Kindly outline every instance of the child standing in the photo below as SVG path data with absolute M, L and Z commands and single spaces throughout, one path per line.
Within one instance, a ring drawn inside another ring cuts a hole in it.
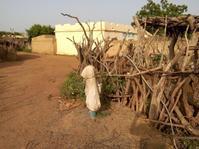
M 97 84 L 95 76 L 94 69 L 95 69 L 94 66 L 90 65 L 89 65 L 85 67 L 82 72 L 81 75 L 85 80 L 86 82 L 85 88 L 86 102 L 87 107 L 89 110 L 90 115 L 92 119 L 95 119 L 96 115 L 96 111 L 98 111 L 101 106 L 99 95 L 98 87 Z

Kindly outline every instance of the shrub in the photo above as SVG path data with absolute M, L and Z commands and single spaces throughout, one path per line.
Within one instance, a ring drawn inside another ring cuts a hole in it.
M 27 32 L 29 41 L 31 41 L 32 38 L 40 35 L 54 35 L 54 28 L 49 25 L 47 26 L 45 25 L 35 24 L 33 25 L 28 29 L 25 31 Z
M 120 90 L 125 84 L 125 79 L 122 77 L 110 77 L 102 74 L 101 77 L 101 81 L 100 81 L 102 85 L 101 89 L 101 93 L 100 97 L 102 108 L 101 106 L 101 111 L 104 111 L 109 109 L 111 105 L 111 98 L 107 97 L 110 95 L 112 95 L 116 94 L 117 90 Z
M 70 73 L 68 77 L 64 82 L 61 88 L 61 93 L 62 97 L 70 99 L 83 99 L 81 100 L 85 99 L 84 86 L 83 78 L 77 73 L 75 72 L 71 72 L 73 73 Z
M 180 144 L 180 148 L 193 149 L 197 149 L 197 148 L 199 145 L 199 141 L 197 140 L 192 140 L 184 139 L 182 140 L 181 140 Z
M 102 78 L 102 93 L 105 95 L 111 95 L 116 93 L 117 89 L 118 89 L 123 86 L 125 85 L 125 79 L 121 77 L 116 77 L 102 76 L 103 80 Z

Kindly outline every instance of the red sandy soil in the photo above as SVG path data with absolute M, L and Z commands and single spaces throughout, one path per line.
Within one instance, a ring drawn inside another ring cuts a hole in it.
M 90 149 L 99 149 L 103 148 L 107 149 L 111 148 L 115 149 L 146 148 L 168 148 L 168 140 L 156 131 L 140 120 L 127 108 L 114 104 L 105 114 L 103 113 L 94 121 L 89 118 L 87 109 L 83 104 L 70 110 L 60 110 L 59 103 L 59 94 L 60 88 L 66 77 L 73 69 L 77 68 L 78 62 L 76 57 L 44 55 L 23 53 L 18 53 L 18 60 L 14 62 L 6 62 L 0 63 L 0 148 L 4 149 L 71 149 L 75 148 Z

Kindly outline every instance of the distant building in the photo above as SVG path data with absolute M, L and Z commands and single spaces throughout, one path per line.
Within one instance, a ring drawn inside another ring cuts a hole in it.
M 94 40 L 103 41 L 103 39 L 110 38 L 117 38 L 118 40 L 122 40 L 125 36 L 127 40 L 128 39 L 132 39 L 136 40 L 137 38 L 137 30 L 131 26 L 130 25 L 118 24 L 106 22 L 99 22 L 93 23 L 95 22 L 91 22 L 87 23 L 89 24 L 83 23 L 83 25 L 88 35 L 89 35 L 89 29 L 88 25 L 89 25 L 91 29 L 92 29 L 94 25 L 93 35 L 92 35 Z M 73 25 L 70 24 L 58 25 L 55 26 L 55 34 L 57 45 L 57 54 L 66 55 L 77 55 L 77 51 L 74 45 L 68 38 L 72 40 L 74 39 L 77 43 L 81 43 L 85 37 L 81 26 L 77 23 Z
M 32 50 L 32 52 L 46 54 L 56 54 L 56 43 L 55 36 L 53 35 L 42 35 L 40 36 L 39 36 L 32 38 L 31 46 Z

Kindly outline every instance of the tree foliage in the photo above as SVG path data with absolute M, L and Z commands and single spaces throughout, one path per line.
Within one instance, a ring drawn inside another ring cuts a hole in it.
M 161 0 L 160 3 L 156 3 L 152 0 L 148 0 L 148 3 L 142 7 L 140 11 L 137 12 L 137 16 L 142 17 L 150 17 L 159 16 L 166 17 L 164 16 L 173 17 L 179 16 L 186 12 L 187 12 L 187 6 L 185 5 L 178 5 L 168 2 L 168 0 Z
M 44 34 L 49 35 L 53 35 L 54 33 L 54 28 L 52 28 L 49 24 L 48 26 L 44 25 L 35 24 L 28 29 L 26 31 L 28 35 L 29 40 L 31 40 L 31 38 L 41 35 L 46 35 Z
M 137 16 L 142 18 L 143 17 L 154 17 L 158 16 L 163 17 L 167 16 L 170 17 L 176 17 L 182 15 L 186 12 L 187 12 L 187 6 L 185 5 L 178 5 L 171 3 L 167 0 L 161 0 L 160 3 L 156 3 L 152 0 L 148 0 L 147 4 L 142 7 L 141 10 L 136 13 Z M 152 33 L 154 33 L 157 29 L 157 27 L 155 26 L 146 26 L 146 30 Z M 164 28 L 162 27 L 158 27 L 159 29 L 158 35 L 162 35 L 164 32 Z

